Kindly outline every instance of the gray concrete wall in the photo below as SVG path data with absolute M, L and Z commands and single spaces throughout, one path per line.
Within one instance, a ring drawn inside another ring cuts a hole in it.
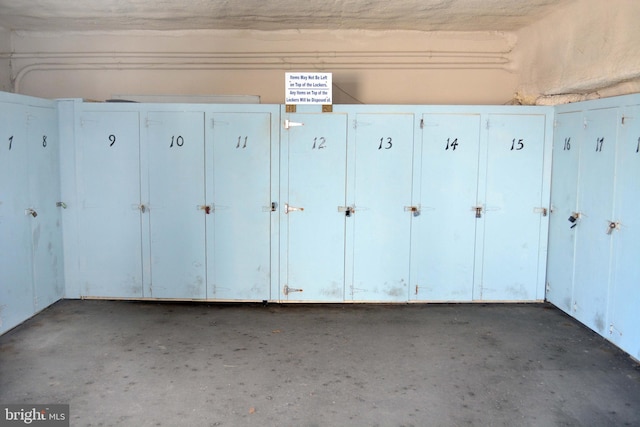
M 11 74 L 10 57 L 9 57 L 11 50 L 11 35 L 10 31 L 3 29 L 5 28 L 0 27 L 0 91 L 12 92 Z

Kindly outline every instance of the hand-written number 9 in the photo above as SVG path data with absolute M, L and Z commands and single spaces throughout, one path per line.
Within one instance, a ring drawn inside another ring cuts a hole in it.
M 110 142 L 110 147 L 112 147 L 116 141 L 116 136 L 112 134 L 111 133 L 108 138 L 111 143 Z

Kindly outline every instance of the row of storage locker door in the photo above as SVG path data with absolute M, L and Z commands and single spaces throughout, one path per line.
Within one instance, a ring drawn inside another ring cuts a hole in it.
M 456 108 L 334 106 L 332 113 L 321 113 L 317 107 L 300 108 L 294 114 L 274 105 L 184 106 L 132 104 L 90 104 L 65 100 L 61 105 L 62 116 L 74 125 L 62 130 L 73 142 L 63 150 L 63 182 L 69 207 L 65 212 L 65 251 L 79 261 L 67 267 L 67 296 L 268 301 L 406 301 L 543 300 L 544 293 L 550 169 L 551 109 L 530 107 Z M 66 154 L 76 157 L 65 164 Z
M 637 95 L 606 100 L 594 101 L 558 107 L 554 140 L 554 176 L 552 186 L 552 213 L 550 225 L 547 298 L 551 302 L 640 360 L 640 312 L 637 307 L 640 302 L 640 140 L 640 99 Z
M 60 194 L 58 158 L 58 120 L 54 102 L 5 94 L 0 94 L 0 333 L 5 332 L 62 297 L 64 293 L 61 221 L 59 201 Z

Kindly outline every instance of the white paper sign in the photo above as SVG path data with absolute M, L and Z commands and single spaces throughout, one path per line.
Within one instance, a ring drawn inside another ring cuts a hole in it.
M 332 104 L 332 73 L 285 73 L 285 104 L 317 104 L 328 105 Z

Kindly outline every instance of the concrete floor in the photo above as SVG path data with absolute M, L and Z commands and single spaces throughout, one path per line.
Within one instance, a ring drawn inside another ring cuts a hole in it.
M 625 354 L 555 308 L 547 304 L 373 305 L 224 305 L 63 300 L 0 338 L 0 403 L 70 403 L 71 426 L 557 426 L 611 426 L 640 425 L 640 367 Z

